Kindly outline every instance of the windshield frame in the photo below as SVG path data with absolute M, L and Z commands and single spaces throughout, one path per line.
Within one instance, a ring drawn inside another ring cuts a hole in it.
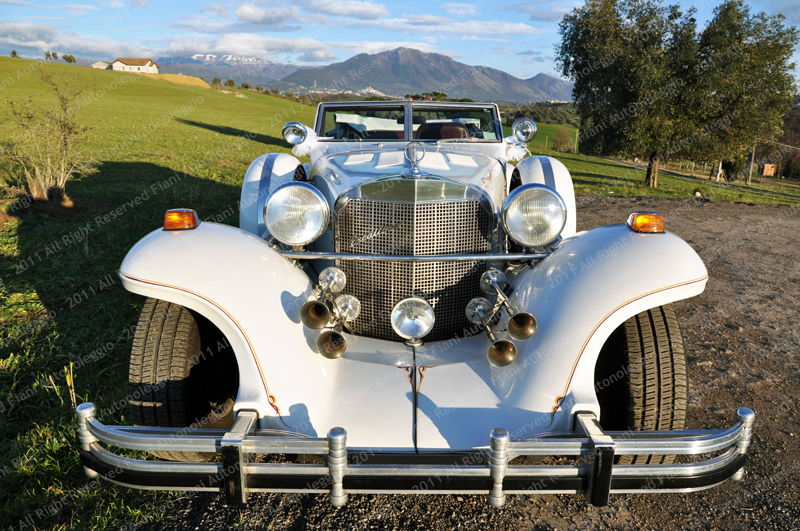
M 389 101 L 367 102 L 341 102 L 321 103 L 317 109 L 314 129 L 320 142 L 349 143 L 368 143 L 423 142 L 437 143 L 444 140 L 448 143 L 463 144 L 494 144 L 503 142 L 504 140 L 499 110 L 496 104 L 452 102 L 420 102 L 405 100 L 393 100 Z M 412 120 L 413 110 L 426 107 L 433 108 L 443 108 L 452 107 L 454 111 L 460 109 L 473 110 L 490 108 L 492 112 L 492 122 L 495 128 L 495 139 L 491 140 L 472 138 L 461 139 L 423 140 L 413 138 L 413 131 Z M 352 107 L 359 108 L 404 107 L 404 134 L 402 139 L 371 139 L 367 140 L 355 139 L 337 139 L 324 137 L 323 124 L 325 113 L 333 109 L 346 109 Z

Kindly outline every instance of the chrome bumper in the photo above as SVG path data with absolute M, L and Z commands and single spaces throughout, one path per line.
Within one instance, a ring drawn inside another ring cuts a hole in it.
M 256 429 L 257 412 L 241 410 L 231 430 L 104 426 L 95 417 L 95 407 L 89 402 L 77 407 L 78 433 L 82 446 L 81 461 L 90 478 L 101 476 L 120 485 L 144 489 L 224 492 L 227 505 L 245 504 L 251 492 L 305 492 L 328 493 L 333 506 L 345 505 L 349 493 L 393 493 L 486 494 L 490 505 L 503 507 L 506 494 L 583 493 L 591 505 L 607 505 L 610 493 L 687 492 L 711 487 L 730 479 L 741 480 L 755 414 L 748 408 L 737 409 L 737 422 L 727 430 L 636 432 L 603 432 L 593 413 L 576 413 L 576 431 L 511 441 L 507 430 L 493 429 L 487 447 L 470 452 L 405 454 L 364 451 L 348 452 L 345 429 L 333 428 L 326 438 L 314 438 L 281 431 Z M 220 453 L 220 462 L 205 463 L 139 460 L 121 457 L 102 448 L 100 443 L 133 450 Z M 705 460 L 669 465 L 614 465 L 615 455 L 693 455 L 710 454 Z M 254 463 L 249 460 L 254 454 L 318 454 L 328 464 Z M 509 461 L 520 456 L 574 456 L 572 465 L 516 465 Z

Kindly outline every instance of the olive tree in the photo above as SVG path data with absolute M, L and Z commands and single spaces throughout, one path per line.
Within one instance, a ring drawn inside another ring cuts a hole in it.
M 793 92 L 790 58 L 797 43 L 797 30 L 783 25 L 783 16 L 752 15 L 740 0 L 727 0 L 715 9 L 713 18 L 704 30 L 697 32 L 693 8 L 683 13 L 678 5 L 664 5 L 658 0 L 590 0 L 565 16 L 559 27 L 562 40 L 557 50 L 557 61 L 563 74 L 574 81 L 573 95 L 581 118 L 581 144 L 583 148 L 601 154 L 623 153 L 647 158 L 649 163 L 644 185 L 656 188 L 660 160 L 672 157 L 690 157 L 732 160 L 741 156 L 757 137 L 774 137 L 780 125 L 780 119 L 789 109 Z

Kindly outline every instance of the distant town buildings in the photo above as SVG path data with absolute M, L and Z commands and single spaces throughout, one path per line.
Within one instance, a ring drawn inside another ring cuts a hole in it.
M 158 64 L 147 58 L 118 58 L 111 63 L 103 61 L 99 61 L 93 64 L 91 68 L 104 69 L 109 69 L 117 71 L 133 72 L 138 73 L 158 73 Z

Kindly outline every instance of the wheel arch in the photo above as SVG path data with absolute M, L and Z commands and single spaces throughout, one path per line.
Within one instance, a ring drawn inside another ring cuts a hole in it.
M 234 410 L 245 409 L 263 410 L 264 401 L 270 402 L 268 397 L 263 396 L 266 385 L 259 377 L 261 372 L 254 352 L 247 336 L 236 320 L 215 302 L 201 295 L 185 289 L 142 279 L 120 272 L 120 277 L 125 288 L 132 293 L 177 304 L 187 308 L 196 319 L 202 336 L 204 327 L 206 333 L 219 334 L 227 341 L 236 361 L 238 374 L 238 388 Z
M 266 231 L 263 215 L 265 203 L 270 193 L 278 186 L 295 179 L 296 172 L 300 166 L 307 174 L 307 170 L 294 156 L 283 153 L 270 153 L 258 157 L 249 167 L 244 178 L 240 201 L 240 228 L 257 236 L 262 236 Z

